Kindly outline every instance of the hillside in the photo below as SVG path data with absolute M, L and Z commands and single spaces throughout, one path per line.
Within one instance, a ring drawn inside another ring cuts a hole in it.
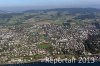
M 0 24 L 9 25 L 14 24 L 12 25 L 16 24 L 20 24 L 27 21 L 28 23 L 28 20 L 32 20 L 33 22 L 36 21 L 34 22 L 39 21 L 40 21 L 43 20 L 41 21 L 48 20 L 46 21 L 50 20 L 54 22 L 58 22 L 58 23 L 63 21 L 70 20 L 73 22 L 74 20 L 74 22 L 78 22 L 80 20 L 85 20 L 89 19 L 90 21 L 94 19 L 97 19 L 97 21 L 100 17 L 100 9 L 90 8 L 56 8 L 58 9 L 53 9 L 39 10 L 32 10 L 24 11 L 21 13 L 9 13 L 5 11 L 0 11 Z

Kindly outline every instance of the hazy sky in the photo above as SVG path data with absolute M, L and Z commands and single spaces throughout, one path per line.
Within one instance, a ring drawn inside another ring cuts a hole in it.
M 71 8 L 76 7 L 74 8 L 79 7 L 88 7 L 95 8 L 99 8 L 100 4 L 100 0 L 0 0 L 0 7 L 28 7 L 36 9 L 37 9 L 41 8 L 39 9 L 44 8 L 62 8 L 60 7 L 65 8 L 65 7 L 68 8 L 66 7 Z

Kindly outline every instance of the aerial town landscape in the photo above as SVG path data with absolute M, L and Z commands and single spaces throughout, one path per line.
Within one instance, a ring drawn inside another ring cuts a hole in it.
M 60 57 L 61 58 L 69 58 L 74 57 L 77 59 L 82 56 L 83 57 L 94 57 L 96 61 L 100 61 L 100 11 L 99 9 L 91 8 L 59 8 L 57 9 L 39 10 L 32 10 L 26 11 L 19 13 L 6 12 L 0 11 L 0 64 L 10 64 L 21 63 L 25 63 L 41 61 L 47 57 L 56 58 Z

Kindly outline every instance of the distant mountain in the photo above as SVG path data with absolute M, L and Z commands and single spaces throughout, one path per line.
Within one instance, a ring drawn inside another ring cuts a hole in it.
M 0 10 L 0 14 L 3 14 L 8 12 Z
M 88 13 L 100 12 L 100 9 L 92 8 L 57 8 L 55 9 L 51 9 L 39 10 L 28 10 L 23 12 L 27 13 L 26 12 L 32 13 L 33 12 L 38 12 L 42 11 L 46 12 L 53 11 L 63 12 L 64 11 L 68 11 L 68 12 L 73 14 L 78 13 L 83 13 L 90 12 Z
M 0 10 L 0 14 L 3 13 L 23 13 L 21 12 L 26 13 L 35 13 L 43 11 L 44 12 L 54 11 L 61 12 L 66 11 L 72 14 L 79 13 L 83 13 L 90 12 L 88 13 L 100 12 L 100 9 L 92 8 L 57 8 L 53 9 L 49 9 L 39 10 L 31 10 L 19 11 L 21 10 L 17 11 L 10 11 Z
M 18 12 L 8 11 L 4 10 L 0 10 L 0 14 L 7 14 L 12 13 L 16 13 Z

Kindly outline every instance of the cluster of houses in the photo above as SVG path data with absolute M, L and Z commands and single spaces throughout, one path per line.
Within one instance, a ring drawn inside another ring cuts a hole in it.
M 18 59 L 14 61 L 18 62 L 16 61 L 21 62 L 32 61 L 32 57 L 29 56 L 32 56 L 38 54 L 50 55 L 50 53 L 49 52 L 39 48 L 37 46 L 42 43 L 42 42 L 51 44 L 53 46 L 54 50 L 53 52 L 52 50 L 52 53 L 57 53 L 64 52 L 65 54 L 70 53 L 70 54 L 74 54 L 74 52 L 77 52 L 81 54 L 84 54 L 85 50 L 85 47 L 83 41 L 87 39 L 88 39 L 88 34 L 98 34 L 100 30 L 95 28 L 95 26 L 91 24 L 91 25 L 71 27 L 70 23 L 63 23 L 62 25 L 56 24 L 34 24 L 30 26 L 20 25 L 22 26 L 0 26 L 0 60 L 1 58 L 0 63 L 1 63 L 5 61 L 11 62 L 11 61 L 15 59 L 13 58 Z M 30 57 L 31 58 L 27 60 L 23 58 L 27 56 L 28 57 Z M 3 58 L 6 58 L 4 59 L 3 60 L 2 62 L 2 57 Z M 56 52 L 55 51 L 56 49 Z

